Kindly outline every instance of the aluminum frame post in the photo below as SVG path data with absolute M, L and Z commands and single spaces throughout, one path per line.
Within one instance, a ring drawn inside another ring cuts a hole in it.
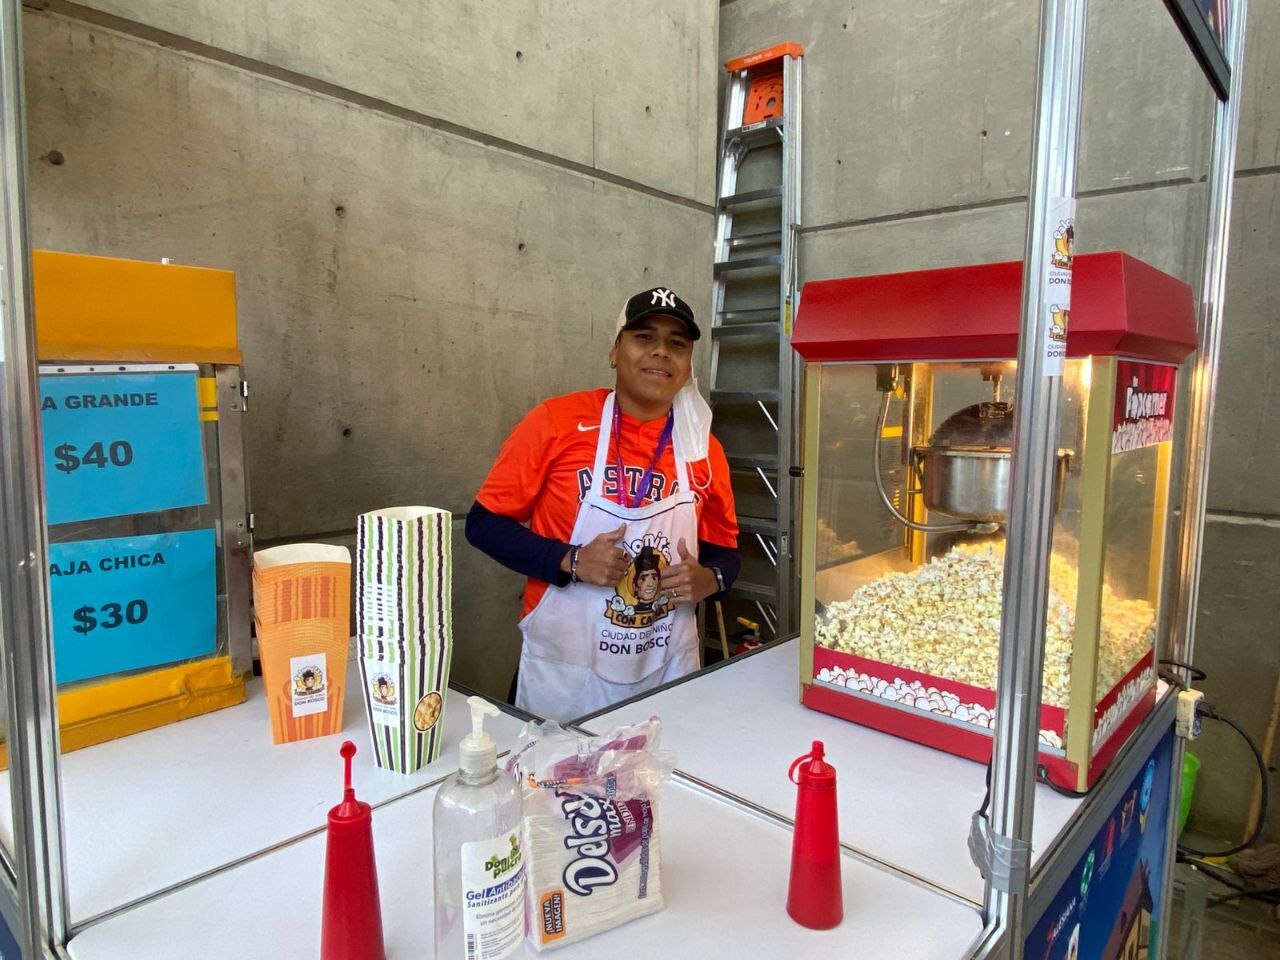
M 1192 390 L 1179 530 L 1178 577 L 1170 626 L 1170 657 L 1188 664 L 1193 660 L 1213 424 L 1225 303 L 1230 225 L 1249 0 L 1238 0 L 1232 4 L 1226 40 L 1231 79 L 1228 100 L 1216 99 L 1212 129 L 1205 241 L 1198 307 L 1198 349 L 1191 377 Z M 1173 754 L 1173 787 L 1166 830 L 1166 858 L 1159 916 L 1170 917 L 1181 790 L 1181 771 L 1187 742 L 1178 739 Z M 1161 923 L 1160 940 L 1153 955 L 1160 959 L 1168 955 L 1171 931 L 1168 923 Z
M 1216 101 L 1212 132 L 1211 161 L 1208 184 L 1209 206 L 1206 222 L 1206 238 L 1198 307 L 1199 346 L 1192 374 L 1192 397 L 1187 440 L 1187 461 L 1181 506 L 1178 594 L 1171 625 L 1171 657 L 1187 661 L 1193 652 L 1209 472 L 1213 422 L 1220 357 L 1232 202 L 1248 0 L 1237 0 L 1232 4 L 1227 38 L 1231 80 L 1229 99 Z
M 23 930 L 17 932 L 25 956 L 38 957 L 65 942 L 68 929 L 66 874 L 63 838 L 56 693 L 47 596 L 47 551 L 38 404 L 38 381 L 32 308 L 26 194 L 26 157 L 20 0 L 4 0 L 0 10 L 0 94 L 4 102 L 0 122 L 0 195 L 3 205 L 3 249 L 0 253 L 0 430 L 0 529 L 3 557 L 0 567 L 0 646 L 8 696 L 10 790 L 14 821 L 16 875 Z
M 987 878 L 986 920 L 1002 929 L 1014 957 L 1020 956 L 1030 869 L 1045 634 L 1062 360 L 1056 366 L 1048 359 L 1051 298 L 1062 302 L 1061 294 L 1049 291 L 1054 222 L 1063 211 L 1073 215 L 1079 138 L 1087 0 L 1042 0 L 1034 135 L 1025 246 L 1009 514 L 1008 518 L 992 771 L 989 851 L 993 862 Z

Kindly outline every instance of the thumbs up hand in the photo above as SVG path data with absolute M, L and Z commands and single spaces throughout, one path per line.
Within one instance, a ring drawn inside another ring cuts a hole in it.
M 717 579 L 713 571 L 699 564 L 695 555 L 691 553 L 684 539 L 680 538 L 677 544 L 677 554 L 680 562 L 671 564 L 663 569 L 661 577 L 661 588 L 672 598 L 673 602 L 681 604 L 695 604 L 718 591 L 719 587 Z
M 611 531 L 603 532 L 578 549 L 577 576 L 581 581 L 599 586 L 614 586 L 625 576 L 629 563 L 628 553 L 618 544 L 626 535 L 626 523 Z

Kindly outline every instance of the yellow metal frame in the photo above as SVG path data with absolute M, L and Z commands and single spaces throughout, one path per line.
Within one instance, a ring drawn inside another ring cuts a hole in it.
M 1081 522 L 1079 535 L 1078 580 L 1075 627 L 1073 635 L 1069 706 L 1067 716 L 1066 757 L 1077 769 L 1076 790 L 1087 789 L 1097 697 L 1098 646 L 1101 627 L 1101 603 L 1105 564 L 1107 512 L 1111 472 L 1111 441 L 1115 383 L 1117 363 L 1115 357 L 1092 357 L 1089 395 L 1085 408 L 1084 448 L 1081 452 Z
M 198 377 L 197 386 L 197 398 L 200 414 L 200 421 L 205 422 L 215 422 L 219 419 L 217 395 L 217 377 L 207 376 Z
M 1170 440 L 1157 444 L 1156 493 L 1153 512 L 1154 528 L 1148 565 L 1148 596 L 1157 610 L 1161 609 L 1165 547 L 1168 524 L 1168 504 L 1170 488 L 1173 447 L 1174 443 Z
M 818 423 L 820 404 L 822 367 L 806 364 L 802 374 L 803 405 L 801 418 L 803 433 L 803 474 L 801 482 L 800 579 L 800 602 L 799 613 L 800 635 L 800 695 L 812 680 L 815 638 L 816 578 L 818 511 L 817 493 L 819 462 L 819 436 Z
M 906 439 L 912 448 L 927 442 L 928 437 L 925 431 L 929 430 L 933 422 L 933 376 L 932 365 L 927 363 L 912 363 L 909 369 L 910 389 L 906 394 L 906 401 L 913 406 L 911 420 L 914 434 Z M 927 523 L 928 513 L 921 489 L 914 494 L 908 493 L 917 479 L 913 473 L 913 457 L 909 451 L 907 463 L 904 469 L 904 483 L 903 512 L 908 519 L 921 524 Z M 905 527 L 905 542 L 908 557 L 913 565 L 922 567 L 927 561 L 927 540 L 925 532 Z
M 58 708 L 61 748 L 64 753 L 241 703 L 246 699 L 246 677 L 233 674 L 230 658 L 223 656 L 167 667 L 141 674 L 81 686 L 61 692 L 58 697 Z M 7 743 L 0 743 L 0 769 L 8 769 Z
M 235 275 L 230 271 L 39 250 L 33 252 L 32 267 L 37 354 L 42 361 L 188 362 L 241 365 L 243 359 L 237 344 Z

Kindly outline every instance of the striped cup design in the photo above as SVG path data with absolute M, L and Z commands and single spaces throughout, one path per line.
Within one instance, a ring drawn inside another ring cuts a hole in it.
M 381 767 L 408 774 L 437 759 L 442 749 L 441 729 L 452 651 L 451 566 L 451 513 L 427 506 L 383 509 L 359 516 L 357 528 L 356 625 L 363 690 L 376 762 Z

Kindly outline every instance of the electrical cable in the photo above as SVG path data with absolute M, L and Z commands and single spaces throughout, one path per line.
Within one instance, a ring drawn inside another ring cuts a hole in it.
M 1078 791 L 1059 785 L 1051 779 L 1047 767 L 1040 765 L 1037 768 L 1037 779 L 1043 784 L 1059 795 L 1073 799 L 1082 799 L 1089 795 L 1090 790 Z
M 1190 664 L 1171 658 L 1161 658 L 1158 663 L 1164 666 L 1171 666 L 1183 670 L 1188 673 L 1192 682 L 1203 682 L 1207 677 L 1206 672 Z M 1174 684 L 1185 688 L 1186 684 L 1179 678 Z
M 982 803 L 977 813 L 978 816 L 986 820 L 991 798 L 992 761 L 989 761 L 986 767 L 985 782 L 986 789 Z
M 1261 785 L 1261 802 L 1258 816 L 1248 838 L 1243 842 L 1221 851 L 1202 851 L 1181 843 L 1178 847 L 1179 851 L 1199 857 L 1226 857 L 1240 852 L 1254 845 L 1261 836 L 1267 817 L 1269 802 L 1269 779 L 1270 775 L 1260 750 L 1250 735 L 1238 724 L 1209 705 L 1203 705 L 1202 710 L 1203 715 L 1224 723 L 1236 730 L 1245 741 L 1253 754 L 1259 773 Z

